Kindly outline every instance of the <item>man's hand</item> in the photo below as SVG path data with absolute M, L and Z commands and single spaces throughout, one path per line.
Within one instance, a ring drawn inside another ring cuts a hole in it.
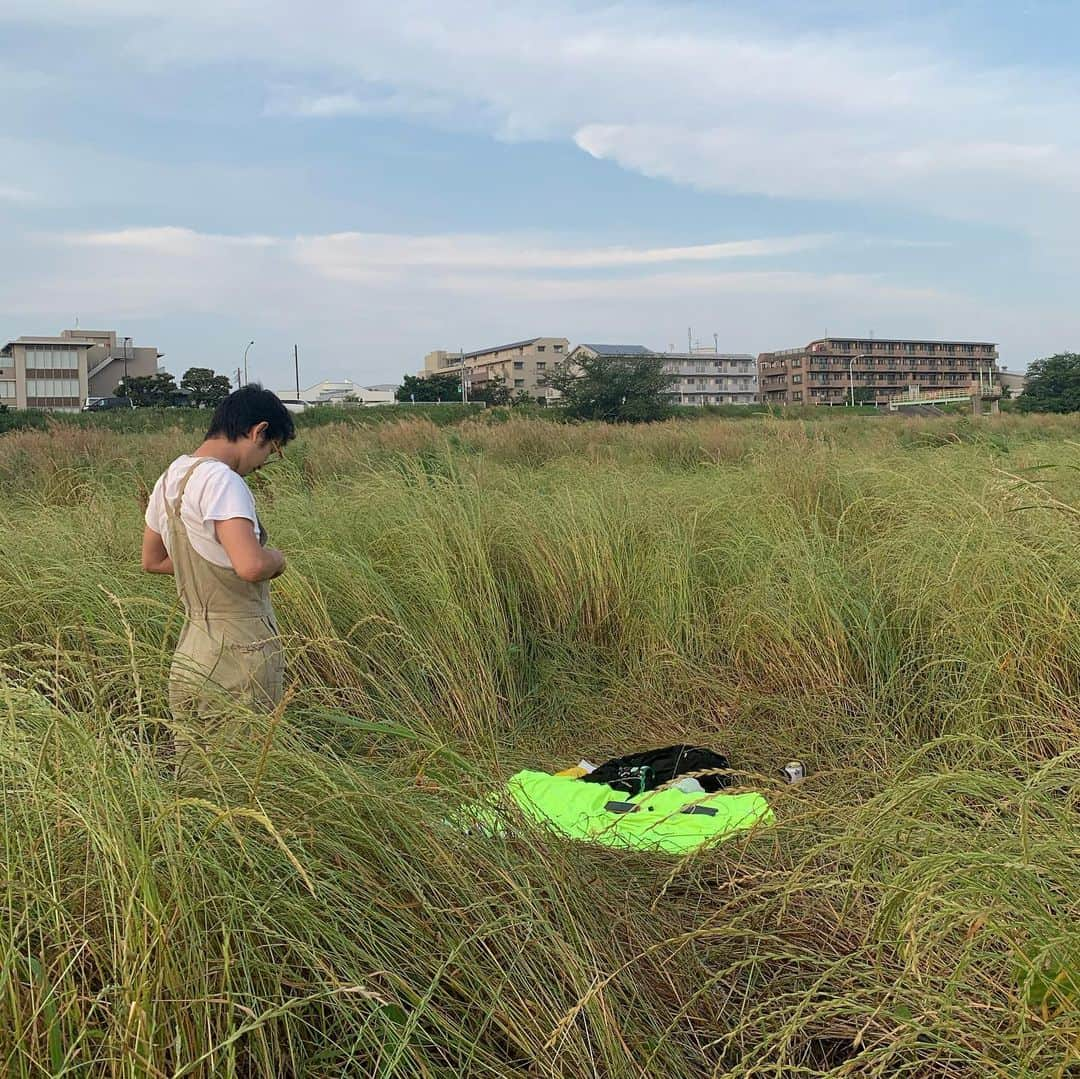
M 280 559 L 280 566 L 270 579 L 274 579 L 280 576 L 284 573 L 286 566 L 286 560 L 283 552 L 277 549 L 267 548 L 268 553 L 278 556 Z

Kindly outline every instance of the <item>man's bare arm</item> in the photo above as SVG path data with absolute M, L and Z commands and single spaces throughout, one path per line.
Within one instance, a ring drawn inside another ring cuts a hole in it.
M 231 518 L 227 520 L 215 522 L 215 529 L 218 540 L 224 548 L 236 573 L 244 580 L 255 583 L 275 578 L 285 570 L 285 558 L 280 550 L 260 546 L 253 524 L 248 518 Z
M 173 575 L 173 565 L 160 534 L 148 526 L 144 529 L 141 558 L 141 565 L 143 570 L 150 573 Z

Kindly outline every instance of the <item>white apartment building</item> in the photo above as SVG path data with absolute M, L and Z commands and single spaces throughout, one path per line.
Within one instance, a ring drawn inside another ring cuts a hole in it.
M 284 401 L 301 401 L 307 405 L 341 404 L 355 401 L 366 406 L 395 403 L 394 387 L 387 384 L 376 386 L 364 386 L 347 379 L 341 380 L 323 380 L 297 393 L 296 387 L 274 390 L 275 394 Z
M 663 357 L 665 371 L 675 377 L 667 397 L 674 405 L 753 404 L 757 396 L 757 367 L 755 357 L 749 354 L 721 353 L 713 349 L 697 349 L 691 352 L 656 352 L 642 345 L 584 344 L 577 345 L 570 355 L 571 360 L 580 355 L 636 358 L 643 356 Z
M 722 353 L 712 350 L 697 349 L 692 352 L 664 352 L 665 370 L 676 376 L 671 395 L 673 403 L 688 405 L 725 404 L 753 404 L 757 398 L 757 358 L 750 354 Z

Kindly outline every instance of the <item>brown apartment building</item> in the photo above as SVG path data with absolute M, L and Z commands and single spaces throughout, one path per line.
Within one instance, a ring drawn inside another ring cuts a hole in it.
M 427 354 L 421 377 L 444 373 L 461 374 L 463 367 L 468 388 L 481 388 L 491 379 L 501 379 L 503 385 L 513 393 L 524 392 L 535 398 L 544 399 L 554 397 L 555 393 L 540 384 L 545 374 L 565 358 L 570 343 L 566 337 L 539 337 L 464 353 L 436 350 Z
M 122 378 L 155 374 L 161 354 L 155 347 L 134 347 L 130 338 L 121 338 L 113 331 L 64 330 L 59 337 L 23 336 L 0 346 L 0 403 L 16 409 L 31 408 L 71 411 L 80 409 L 88 398 L 111 396 Z
M 967 388 L 974 384 L 998 385 L 997 348 L 993 343 L 829 338 L 811 342 L 806 347 L 759 354 L 758 361 L 759 396 L 764 403 L 843 405 L 851 402 L 853 388 L 856 402 L 885 403 L 889 398 L 918 387 L 920 392 Z

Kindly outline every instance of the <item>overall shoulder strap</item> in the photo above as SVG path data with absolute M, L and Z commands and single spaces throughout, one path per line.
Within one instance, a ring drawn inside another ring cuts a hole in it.
M 182 502 L 186 488 L 191 477 L 195 470 L 213 458 L 201 458 L 194 463 L 187 471 L 182 478 L 179 485 L 176 498 L 170 509 L 170 513 L 179 523 Z

